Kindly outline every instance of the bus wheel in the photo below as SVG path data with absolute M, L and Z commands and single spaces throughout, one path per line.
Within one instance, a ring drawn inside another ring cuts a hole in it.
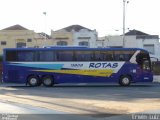
M 120 85 L 123 86 L 129 86 L 131 82 L 131 77 L 127 75 L 123 75 L 125 76 L 121 76 L 119 82 Z
M 45 76 L 42 78 L 42 82 L 44 86 L 49 87 L 53 86 L 54 85 L 54 81 L 52 76 Z
M 38 86 L 40 81 L 39 77 L 34 75 L 30 76 L 29 76 L 27 80 L 27 81 L 29 85 L 30 86 L 35 87 L 33 86 Z

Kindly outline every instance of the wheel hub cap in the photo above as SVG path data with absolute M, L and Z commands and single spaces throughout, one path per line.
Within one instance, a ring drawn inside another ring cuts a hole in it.
M 31 84 L 36 84 L 37 83 L 37 79 L 33 78 L 30 80 Z

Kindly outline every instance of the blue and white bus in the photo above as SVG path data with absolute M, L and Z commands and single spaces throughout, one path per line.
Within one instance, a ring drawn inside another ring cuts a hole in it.
M 51 47 L 49 48 L 8 48 L 4 49 L 3 72 L 3 82 L 14 83 L 25 83 L 31 86 L 38 86 L 42 84 L 45 86 L 53 86 L 54 84 L 65 83 L 107 83 L 111 82 L 118 83 L 123 86 L 127 86 L 134 82 L 152 82 L 153 76 L 151 69 L 151 63 L 149 53 L 145 50 L 137 48 L 100 48 L 68 47 Z

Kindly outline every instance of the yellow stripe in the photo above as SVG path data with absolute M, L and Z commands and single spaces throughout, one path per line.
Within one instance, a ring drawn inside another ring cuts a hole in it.
M 113 70 L 108 70 L 110 69 L 106 70 L 35 70 L 33 71 L 46 72 L 57 73 L 70 74 L 83 75 L 94 76 L 109 77 L 113 72 Z

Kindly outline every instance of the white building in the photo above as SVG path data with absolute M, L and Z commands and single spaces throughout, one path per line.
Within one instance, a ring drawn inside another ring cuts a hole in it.
M 75 43 L 72 43 L 76 46 L 86 46 L 92 48 L 96 47 L 96 40 L 98 39 L 97 35 L 98 37 L 96 30 L 91 30 L 87 28 L 82 28 L 84 29 L 81 29 L 77 31 L 73 29 L 72 31 L 73 35 L 73 42 Z
M 96 41 L 96 46 L 97 48 L 101 48 L 108 47 L 104 44 L 106 43 L 105 40 L 106 37 L 99 37 Z
M 79 25 L 72 25 L 67 27 L 66 27 L 59 30 L 53 31 L 51 31 L 51 36 L 54 40 L 55 41 L 55 45 L 59 45 L 74 46 L 81 46 L 92 47 L 96 47 L 96 40 L 98 39 L 97 35 L 98 37 L 96 30 L 92 30 Z M 64 44 L 59 44 L 59 43 L 63 43 Z
M 123 42 L 123 38 L 122 34 L 121 36 L 116 35 L 118 36 L 106 36 L 102 38 L 101 39 L 100 37 L 101 43 L 103 38 L 103 42 L 104 42 L 101 47 L 118 47 L 133 48 L 142 48 L 148 50 L 151 56 L 151 57 L 155 57 L 160 59 L 160 51 L 159 53 L 160 48 L 159 37 L 158 35 L 150 35 L 137 30 L 131 30 L 125 34 L 124 45 Z M 99 39 L 97 42 L 97 45 L 100 45 Z M 96 47 L 100 47 L 101 46 L 98 46 Z

